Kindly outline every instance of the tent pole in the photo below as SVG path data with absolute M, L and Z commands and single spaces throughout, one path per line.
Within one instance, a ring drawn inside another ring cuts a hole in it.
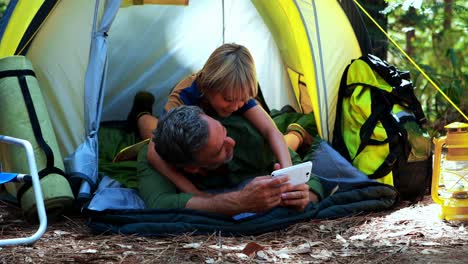
M 224 5 L 225 1 L 223 0 L 222 1 L 222 43 L 225 44 L 225 7 Z

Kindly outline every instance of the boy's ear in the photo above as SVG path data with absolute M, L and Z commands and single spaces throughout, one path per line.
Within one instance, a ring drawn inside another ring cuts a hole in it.
M 184 167 L 184 171 L 188 172 L 189 173 L 197 173 L 200 169 L 200 167 L 191 165 L 187 165 L 189 166 Z

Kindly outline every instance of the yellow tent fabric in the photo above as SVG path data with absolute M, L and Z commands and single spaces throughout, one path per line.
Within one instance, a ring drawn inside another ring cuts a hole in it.
M 5 31 L 2 40 L 3 40 L 0 46 L 0 59 L 7 56 L 14 55 L 17 48 L 30 23 L 33 19 L 39 9 L 44 2 L 44 0 L 31 0 L 29 1 L 19 1 L 16 6 Z

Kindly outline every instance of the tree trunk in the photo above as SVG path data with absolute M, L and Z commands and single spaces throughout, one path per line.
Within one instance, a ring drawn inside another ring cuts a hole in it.
M 406 52 L 411 58 L 414 54 L 414 50 L 413 41 L 415 41 L 416 36 L 415 27 L 415 22 L 410 20 L 408 22 L 408 26 L 412 28 L 412 29 L 407 31 L 406 34 Z M 415 17 L 416 15 L 416 11 L 414 7 L 410 7 L 410 8 L 408 11 L 408 16 L 411 17 Z
M 416 38 L 416 34 L 414 29 L 413 29 L 406 32 L 406 52 L 411 58 L 414 54 L 414 48 L 412 43 L 415 39 Z
M 453 10 L 452 3 L 453 5 L 453 0 L 444 0 L 444 21 L 443 26 L 444 30 L 447 30 L 451 28 L 452 19 L 453 15 Z
M 363 18 L 370 36 L 373 54 L 381 58 L 386 60 L 387 57 L 388 43 L 387 37 L 382 33 L 372 21 L 363 14 Z M 362 2 L 364 7 L 369 13 L 385 31 L 387 31 L 388 23 L 387 17 L 379 12 L 387 7 L 387 3 L 383 0 L 364 0 Z

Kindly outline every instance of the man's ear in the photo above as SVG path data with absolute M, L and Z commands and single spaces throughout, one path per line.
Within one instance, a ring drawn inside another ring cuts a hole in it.
M 184 167 L 184 171 L 188 172 L 189 173 L 197 173 L 200 169 L 200 167 L 191 165 L 186 166 Z

